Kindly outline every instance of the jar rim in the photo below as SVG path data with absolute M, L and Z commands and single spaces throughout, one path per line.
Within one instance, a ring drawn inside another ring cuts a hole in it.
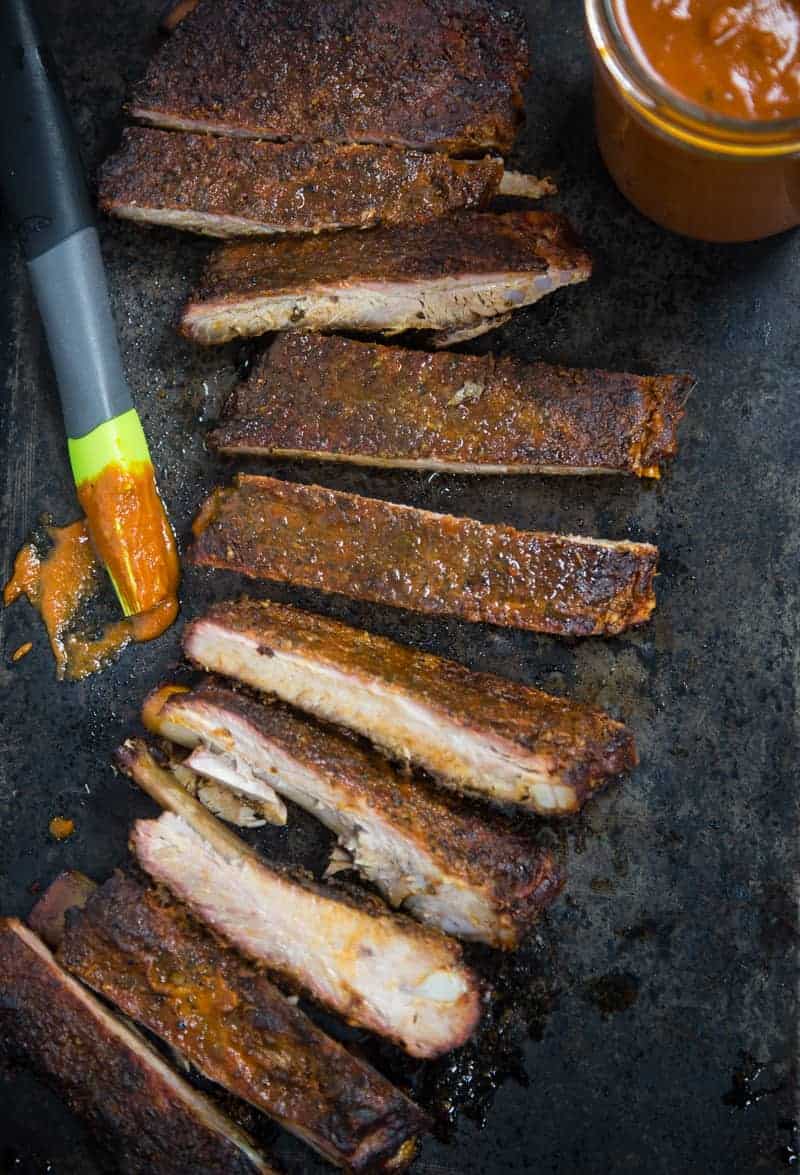
M 632 47 L 618 19 L 614 0 L 585 0 L 586 19 L 590 37 L 606 68 L 617 84 L 645 117 L 659 125 L 679 124 L 685 136 L 700 146 L 706 145 L 718 150 L 727 146 L 733 153 L 753 149 L 765 154 L 788 154 L 800 150 L 800 118 L 765 120 L 751 120 L 721 115 L 689 100 L 665 83 Z

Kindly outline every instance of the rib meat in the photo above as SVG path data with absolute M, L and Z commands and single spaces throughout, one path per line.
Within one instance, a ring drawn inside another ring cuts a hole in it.
M 248 781 L 243 790 L 241 776 L 232 769 L 229 758 L 215 755 L 206 748 L 198 747 L 193 754 L 182 760 L 172 760 L 168 765 L 175 779 L 211 812 L 225 821 L 239 827 L 261 827 L 267 822 L 282 826 L 286 823 L 287 815 L 285 806 L 275 793 L 264 789 L 264 797 L 254 795 Z
M 489 0 L 304 0 L 199 0 L 152 59 L 143 80 L 135 87 L 128 107 L 133 118 L 158 126 L 256 138 L 390 144 L 464 154 L 510 149 L 523 116 L 521 85 L 528 75 L 528 52 L 524 19 L 513 3 L 498 5 Z
M 299 609 L 271 602 L 244 600 L 219 604 L 184 628 L 184 651 L 194 663 L 273 694 L 323 719 L 358 731 L 398 759 L 420 765 L 450 787 L 506 803 L 517 803 L 545 814 L 570 813 L 602 782 L 633 767 L 637 760 L 632 736 L 623 726 L 598 711 L 489 674 L 475 673 L 463 666 Z
M 379 224 L 417 224 L 460 208 L 486 207 L 503 179 L 503 162 L 496 157 L 475 161 L 455 161 L 446 156 L 379 146 L 255 142 L 207 135 L 171 133 L 145 127 L 125 130 L 121 149 L 101 169 L 99 206 L 115 216 L 144 223 L 170 226 L 216 237 L 257 236 L 286 233 L 314 233 L 349 228 L 366 228 Z
M 658 551 L 648 544 L 519 531 L 504 525 L 491 525 L 328 489 L 285 482 L 273 478 L 238 475 L 232 487 L 214 490 L 194 522 L 195 540 L 189 556 L 193 564 L 237 571 L 249 576 L 293 584 L 431 614 L 457 616 L 466 620 L 566 635 L 616 634 L 649 618 L 655 606 L 654 583 Z
M 366 894 L 355 895 L 288 874 L 270 865 L 223 826 L 159 767 L 141 744 L 128 744 L 118 752 L 118 764 L 168 810 L 156 821 L 137 821 L 130 844 L 141 865 L 155 880 L 167 886 L 198 917 L 254 961 L 266 965 L 348 1020 L 395 1040 L 413 1056 L 431 1058 L 465 1043 L 477 1025 L 481 995 L 475 976 L 465 967 L 456 941 L 396 913 Z
M 245 1133 L 219 1111 L 213 1103 L 181 1079 L 141 1037 L 109 1012 L 92 994 L 59 967 L 47 948 L 32 932 L 15 919 L 0 920 L 0 1050 L 26 1058 L 60 1093 L 71 1109 L 83 1117 L 114 1150 L 115 1170 L 133 1175 L 195 1175 L 200 1171 L 240 1175 L 260 1172 L 269 1175 L 272 1169 Z
M 261 1109 L 336 1165 L 354 1172 L 400 1170 L 414 1157 L 415 1137 L 427 1124 L 421 1111 L 374 1070 L 332 1040 L 295 1007 L 260 972 L 214 938 L 160 891 L 118 874 L 95 892 L 81 909 L 70 910 L 58 958 L 64 966 L 126 1014 L 172 1046 L 209 1079 Z
M 207 746 L 222 757 L 233 759 L 237 772 L 243 763 L 248 777 L 268 780 L 282 795 L 309 811 L 334 832 L 355 868 L 382 891 L 391 903 L 448 933 L 502 947 L 515 947 L 525 931 L 561 889 L 562 879 L 550 852 L 538 851 L 502 817 L 467 809 L 454 798 L 422 781 L 401 777 L 382 759 L 333 729 L 300 716 L 279 703 L 262 704 L 247 695 L 212 683 L 193 691 L 177 692 L 169 686 L 153 692 L 144 705 L 143 718 L 149 729 L 188 747 Z
M 207 441 L 222 453 L 333 460 L 373 466 L 443 470 L 467 473 L 630 473 L 658 478 L 661 463 L 677 452 L 677 427 L 692 380 L 686 376 L 645 377 L 599 371 L 578 371 L 541 364 L 525 365 L 510 357 L 434 354 L 323 335 L 288 333 L 277 338 L 229 400 L 223 420 Z
M 463 211 L 439 220 L 411 226 L 378 227 L 367 233 L 351 231 L 307 237 L 285 237 L 224 245 L 213 254 L 199 287 L 183 311 L 180 330 L 188 338 L 203 344 L 224 343 L 232 338 L 297 327 L 307 330 L 349 330 L 395 334 L 407 330 L 442 330 L 476 326 L 535 301 L 561 287 L 587 280 L 592 261 L 577 243 L 563 217 L 545 212 L 510 212 L 502 215 Z

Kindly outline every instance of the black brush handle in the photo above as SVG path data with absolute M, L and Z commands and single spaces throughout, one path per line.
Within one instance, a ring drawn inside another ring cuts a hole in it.
M 80 157 L 78 143 L 54 63 L 28 0 L 0 0 L 0 186 L 8 215 L 21 240 L 56 374 L 68 438 L 79 438 L 134 407 L 121 362 L 99 242 Z
M 73 234 L 95 222 L 81 163 L 77 140 L 53 59 L 46 45 L 34 13 L 27 0 L 0 0 L 0 179 L 6 210 L 29 261 Z

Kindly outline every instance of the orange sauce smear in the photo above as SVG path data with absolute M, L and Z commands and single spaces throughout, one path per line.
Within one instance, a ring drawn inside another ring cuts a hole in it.
M 53 547 L 43 558 L 31 543 L 23 547 L 16 557 L 13 574 L 2 593 L 5 606 L 24 595 L 42 616 L 56 662 L 57 677 L 78 680 L 105 667 L 129 643 L 153 640 L 170 626 L 178 611 L 179 562 L 172 531 L 156 488 L 150 465 L 129 471 L 109 465 L 96 480 L 79 486 L 78 497 L 88 517 L 64 527 L 47 528 Z M 99 592 L 103 563 L 133 614 L 108 624 L 99 638 L 89 639 L 69 631 L 81 606 Z
M 693 103 L 725 117 L 761 121 L 800 117 L 800 0 L 738 0 L 729 4 L 714 0 L 615 0 L 618 16 L 629 41 L 654 72 L 668 86 Z
M 69 838 L 75 832 L 75 825 L 72 819 L 61 817 L 54 817 L 49 824 L 49 832 L 55 839 L 61 841 Z

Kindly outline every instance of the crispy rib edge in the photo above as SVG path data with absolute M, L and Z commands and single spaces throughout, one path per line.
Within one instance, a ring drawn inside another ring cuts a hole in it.
M 134 1054 L 155 1073 L 193 1114 L 201 1116 L 210 1129 L 236 1146 L 262 1175 L 277 1175 L 256 1148 L 253 1140 L 201 1093 L 195 1090 L 167 1065 L 138 1032 L 132 1029 L 104 1007 L 89 990 L 59 966 L 48 947 L 27 927 L 16 918 L 0 919 L 0 931 L 15 935 L 58 980 L 75 1000 L 84 1007 L 95 1022 L 99 1022 L 120 1044 Z

